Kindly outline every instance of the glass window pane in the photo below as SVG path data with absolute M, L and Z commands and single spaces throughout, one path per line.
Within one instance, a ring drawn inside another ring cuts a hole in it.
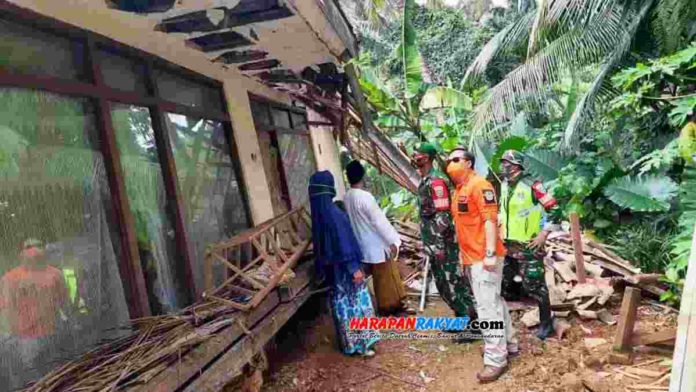
M 223 123 L 175 114 L 167 114 L 168 129 L 176 164 L 179 187 L 184 204 L 189 242 L 194 260 L 193 273 L 196 286 L 200 289 L 204 289 L 204 260 L 205 250 L 208 245 L 229 238 L 248 227 L 246 212 L 241 190 L 241 185 L 236 176 L 231 156 L 231 150 L 225 134 Z M 225 277 L 225 267 L 216 262 L 214 274 L 214 284 L 221 284 Z
M 250 101 L 251 109 L 254 122 L 256 127 L 262 128 L 271 124 L 269 116 L 269 109 L 268 105 L 254 101 Z
M 114 327 L 127 325 L 129 315 L 118 267 L 119 251 L 118 231 L 113 223 L 111 196 L 94 121 L 94 109 L 87 100 L 75 99 L 38 91 L 0 88 L 0 219 L 0 373 L 0 385 L 8 390 L 14 390 L 52 369 L 66 359 L 86 351 L 105 339 L 117 338 L 121 335 Z
M 172 211 L 166 194 L 162 172 L 148 109 L 129 105 L 112 104 L 112 115 L 131 212 L 134 217 L 140 258 L 145 277 L 152 312 L 156 314 L 170 313 L 186 305 L 186 290 L 182 272 L 177 271 L 177 254 L 175 244 L 175 231 L 168 211 Z
M 285 170 L 288 188 L 293 209 L 303 205 L 307 205 L 308 199 L 307 189 L 310 177 L 316 170 L 316 164 L 309 136 L 294 134 L 278 134 L 278 140 L 283 166 Z
M 288 111 L 272 108 L 273 123 L 274 126 L 279 127 L 290 129 L 291 127 L 289 115 Z
M 302 114 L 292 112 L 291 114 L 293 126 L 294 129 L 299 130 L 308 130 L 307 125 L 306 116 Z
M 84 77 L 84 68 L 82 45 L 73 42 L 68 39 L 47 33 L 19 24 L 0 19 L 0 68 L 12 73 L 46 75 L 67 79 L 80 79 Z
M 220 90 L 180 76 L 173 73 L 161 70 L 156 70 L 156 78 L 160 96 L 163 99 L 185 105 L 223 112 Z
M 104 82 L 107 86 L 124 91 L 131 91 L 146 94 L 146 88 L 142 66 L 135 61 L 128 58 L 117 55 L 104 50 L 99 50 L 98 57 L 99 65 Z

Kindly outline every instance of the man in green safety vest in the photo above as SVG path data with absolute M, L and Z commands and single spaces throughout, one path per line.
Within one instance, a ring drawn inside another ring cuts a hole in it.
M 534 180 L 526 174 L 521 153 L 508 149 L 501 158 L 504 179 L 501 187 L 499 224 L 501 225 L 501 236 L 508 250 L 503 271 L 502 294 L 506 300 L 518 300 L 523 293 L 532 298 L 538 303 L 540 314 L 540 325 L 537 337 L 543 341 L 554 332 L 548 288 L 546 284 L 543 258 L 545 242 L 550 231 L 557 230 L 559 225 L 555 223 L 548 212 L 557 209 L 557 203 L 553 196 L 547 192 L 541 181 Z

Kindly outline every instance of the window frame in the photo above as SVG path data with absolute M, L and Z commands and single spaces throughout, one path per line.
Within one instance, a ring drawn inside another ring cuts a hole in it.
M 173 201 L 173 207 L 169 214 L 174 226 L 178 257 L 176 261 L 177 271 L 182 274 L 188 289 L 187 295 L 192 302 L 197 296 L 192 269 L 192 256 L 189 251 L 183 206 L 171 145 L 167 132 L 165 116 L 167 112 L 219 121 L 223 123 L 229 145 L 229 152 L 240 187 L 241 196 L 248 226 L 252 226 L 248 195 L 237 148 L 222 82 L 214 80 L 163 59 L 90 31 L 39 14 L 33 11 L 0 0 L 0 17 L 42 32 L 71 40 L 74 52 L 82 58 L 84 80 L 69 80 L 47 75 L 10 73 L 0 69 L 0 87 L 45 91 L 71 97 L 89 98 L 93 101 L 96 112 L 96 125 L 107 172 L 107 178 L 112 196 L 112 206 L 119 237 L 118 255 L 120 276 L 123 283 L 130 316 L 136 318 L 152 315 L 137 246 L 134 220 L 130 210 L 111 114 L 111 102 L 141 106 L 149 109 L 168 197 Z M 219 93 L 221 111 L 193 107 L 169 101 L 159 96 L 154 69 L 162 69 L 202 85 L 216 89 Z M 98 56 L 101 49 L 139 63 L 145 85 L 145 94 L 118 90 L 105 84 L 102 77 Z M 80 48 L 85 52 L 79 53 Z
M 318 158 L 315 154 L 314 147 L 314 142 L 309 127 L 308 118 L 306 109 L 282 104 L 262 96 L 251 93 L 248 93 L 250 104 L 255 104 L 264 107 L 268 118 L 268 124 L 258 124 L 254 118 L 254 123 L 256 132 L 265 132 L 269 134 L 272 145 L 280 150 L 278 136 L 280 134 L 286 134 L 307 137 L 311 151 L 314 156 L 314 170 L 318 172 Z M 286 168 L 281 158 L 278 163 L 283 201 L 286 203 L 288 210 L 296 207 L 291 199 L 287 172 L 291 168 Z M 287 112 L 289 118 L 290 128 L 276 125 L 273 116 L 273 110 L 278 110 Z M 292 114 L 300 114 L 304 119 L 305 129 L 296 129 Z

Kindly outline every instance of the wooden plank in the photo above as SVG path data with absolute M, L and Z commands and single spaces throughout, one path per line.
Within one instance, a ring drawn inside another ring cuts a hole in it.
M 577 281 L 578 279 L 577 275 L 572 271 L 570 262 L 553 262 L 553 267 L 559 274 L 564 281 L 567 282 Z
M 271 339 L 309 297 L 308 295 L 301 295 L 295 300 L 279 305 L 271 317 L 267 317 L 251 330 L 252 336 L 246 336 L 216 361 L 198 378 L 185 388 L 183 392 L 215 392 L 219 391 L 239 374 L 243 366 L 250 361 L 255 354 L 263 349 L 264 345 Z
M 266 287 L 259 292 L 252 300 L 250 304 L 252 308 L 258 305 L 261 300 L 275 287 L 282 278 L 285 272 L 289 269 L 293 268 L 297 262 L 302 256 L 309 245 L 310 241 L 308 239 L 302 246 L 299 252 L 295 253 L 274 275 L 269 282 Z
M 627 287 L 625 290 L 615 338 L 614 343 L 614 351 L 627 351 L 631 349 L 631 344 L 637 313 L 637 309 L 641 298 L 639 289 L 631 287 Z
M 213 253 L 213 257 L 222 262 L 230 269 L 231 269 L 239 276 L 248 282 L 253 286 L 259 290 L 264 288 L 264 285 L 245 273 L 245 272 L 217 254 Z
M 651 284 L 658 283 L 664 275 L 660 274 L 637 274 L 632 276 L 628 276 L 624 278 L 627 282 L 634 285 Z
M 631 342 L 633 346 L 638 345 L 643 345 L 662 344 L 676 339 L 676 329 L 668 329 L 649 334 L 634 334 Z
M 696 368 L 696 317 L 693 316 L 696 314 L 696 230 L 694 230 L 688 268 L 681 299 L 680 312 L 678 318 L 678 328 L 677 335 L 672 363 L 672 370 L 670 382 L 670 392 L 691 391 L 696 390 L 696 372 L 692 371 Z
M 586 276 L 584 264 L 585 261 L 583 255 L 581 232 L 579 217 L 577 213 L 573 212 L 570 214 L 571 228 L 571 233 L 574 251 L 575 258 L 576 274 L 578 279 L 578 283 L 583 284 L 586 282 Z

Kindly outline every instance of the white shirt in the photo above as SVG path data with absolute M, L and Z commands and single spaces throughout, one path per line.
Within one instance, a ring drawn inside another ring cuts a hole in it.
M 389 251 L 390 245 L 395 244 L 398 248 L 401 244 L 400 236 L 388 220 L 371 193 L 361 189 L 350 188 L 344 198 L 344 203 L 353 229 L 361 248 L 363 255 L 363 262 L 372 264 L 376 264 L 384 262 Z

